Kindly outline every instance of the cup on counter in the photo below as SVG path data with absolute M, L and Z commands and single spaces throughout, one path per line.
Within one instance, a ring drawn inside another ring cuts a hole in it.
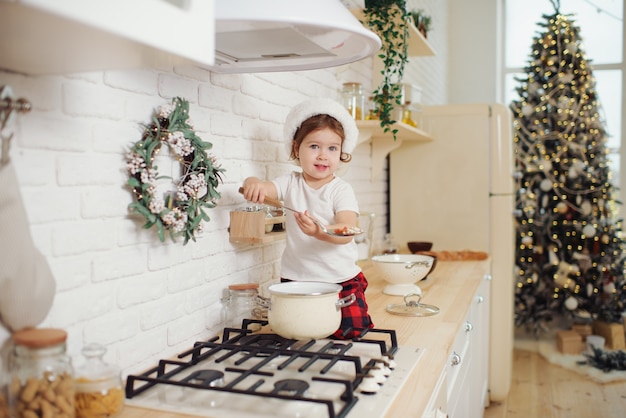
M 594 353 L 592 346 L 596 348 L 596 349 L 600 349 L 603 350 L 604 348 L 605 342 L 605 338 L 601 336 L 597 335 L 588 335 L 586 338 L 586 343 L 587 347 L 586 350 L 586 354 L 593 355 Z

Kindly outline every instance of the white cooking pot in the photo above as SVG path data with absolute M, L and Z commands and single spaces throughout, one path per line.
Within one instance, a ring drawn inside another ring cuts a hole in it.
M 356 299 L 354 293 L 342 299 L 338 296 L 343 287 L 338 284 L 318 282 L 285 282 L 268 286 L 270 297 L 268 304 L 268 321 L 273 332 L 285 338 L 301 340 L 325 338 L 331 335 L 339 328 L 341 321 L 341 308 L 352 304 Z

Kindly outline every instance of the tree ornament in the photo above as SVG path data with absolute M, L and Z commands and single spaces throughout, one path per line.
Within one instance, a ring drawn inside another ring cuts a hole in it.
M 564 214 L 568 212 L 568 207 L 566 203 L 564 202 L 559 202 L 556 207 L 557 212 L 561 214 Z
M 576 310 L 578 306 L 578 302 L 577 299 L 571 296 L 569 296 L 565 301 L 564 303 L 566 308 L 571 311 L 572 311 Z
M 585 164 L 579 159 L 575 159 L 573 160 L 571 168 L 574 170 L 579 174 L 583 174 L 585 171 Z
M 608 281 L 603 284 L 603 292 L 607 294 L 612 294 L 616 291 L 615 284 L 613 281 Z
M 540 185 L 540 189 L 545 192 L 552 190 L 552 183 L 550 180 L 546 179 L 545 179 L 541 181 Z
M 579 176 L 578 171 L 571 167 L 568 171 L 568 177 L 570 180 L 575 179 Z
M 578 51 L 578 45 L 574 42 L 568 42 L 567 44 L 566 42 L 565 48 L 571 55 L 575 55 Z
M 593 225 L 587 224 L 589 225 L 584 226 L 582 230 L 583 235 L 589 238 L 595 236 L 596 232 L 596 230 Z
M 590 201 L 586 200 L 582 202 L 582 203 L 580 206 L 580 210 L 582 215 L 587 216 L 591 214 L 592 210 L 592 205 Z
M 532 245 L 533 241 L 533 240 L 531 236 L 526 236 L 522 238 L 522 244 L 528 246 Z
M 574 252 L 572 258 L 578 262 L 578 265 L 581 271 L 586 272 L 591 266 L 592 265 L 591 258 L 588 254 L 584 254 L 579 252 Z
M 522 114 L 527 117 L 533 114 L 534 113 L 534 109 L 532 106 L 528 105 L 524 105 L 522 108 Z
M 146 221 L 144 228 L 149 229 L 155 225 L 160 242 L 165 240 L 165 231 L 169 232 L 172 242 L 179 236 L 184 236 L 184 245 L 191 239 L 195 241 L 195 234 L 202 231 L 202 221 L 210 221 L 209 216 L 205 212 L 205 208 L 214 208 L 221 195 L 216 189 L 221 180 L 223 170 L 217 163 L 215 158 L 208 155 L 206 151 L 212 148 L 212 144 L 201 140 L 194 130 L 189 119 L 189 102 L 177 96 L 169 105 L 160 107 L 153 115 L 151 123 L 145 127 L 141 140 L 134 144 L 127 156 L 128 184 L 132 189 L 136 200 L 129 205 L 129 210 L 143 216 Z M 160 176 L 154 160 L 164 144 L 170 150 L 170 156 L 180 164 L 181 177 L 173 179 L 167 176 Z M 165 178 L 172 181 L 173 189 L 168 189 L 162 195 L 157 181 Z
M 547 160 L 542 163 L 543 170 L 541 170 L 545 173 L 549 173 L 553 171 L 553 165 L 551 161 Z M 552 186 L 550 182 L 550 187 Z
M 558 265 L 557 271 L 554 277 L 555 282 L 558 286 L 562 288 L 569 287 L 571 281 L 569 277 L 570 273 L 574 270 L 572 269 L 572 265 L 562 260 Z

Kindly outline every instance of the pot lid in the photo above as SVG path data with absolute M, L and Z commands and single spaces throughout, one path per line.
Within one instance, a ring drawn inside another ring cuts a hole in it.
M 404 304 L 390 304 L 386 306 L 386 311 L 392 314 L 404 316 L 421 317 L 436 315 L 439 311 L 439 308 L 435 306 L 420 303 L 421 297 L 419 294 L 412 293 L 404 296 Z
M 375 33 L 365 28 L 339 0 L 323 0 L 304 2 L 289 0 L 231 0 L 216 2 L 215 66 L 208 67 L 214 72 L 233 73 L 308 70 L 337 66 L 357 61 L 372 55 L 380 49 L 381 41 Z
M 337 295 L 342 289 L 341 285 L 333 283 L 309 281 L 293 281 L 289 282 L 285 282 L 273 284 L 268 287 L 269 292 L 276 295 L 291 296 L 320 296 L 333 294 Z

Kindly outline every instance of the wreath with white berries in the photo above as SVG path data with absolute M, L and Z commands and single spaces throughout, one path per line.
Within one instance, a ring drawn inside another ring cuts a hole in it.
M 177 237 L 184 236 L 183 246 L 190 240 L 196 241 L 196 233 L 202 231 L 202 222 L 211 220 L 204 209 L 215 207 L 221 195 L 217 190 L 219 183 L 223 181 L 221 173 L 225 171 L 207 151 L 212 148 L 212 143 L 204 141 L 196 134 L 189 119 L 189 102 L 183 98 L 175 97 L 170 104 L 161 107 L 154 112 L 151 123 L 145 127 L 141 140 L 134 144 L 127 156 L 128 184 L 132 190 L 135 200 L 129 206 L 129 211 L 142 215 L 146 221 L 144 228 L 148 229 L 156 226 L 158 237 L 162 243 L 165 239 L 165 231 L 169 232 L 171 239 L 175 242 Z M 157 166 L 152 163 L 163 145 L 169 146 L 171 156 L 179 162 L 181 169 L 181 177 L 177 179 L 159 175 Z M 175 191 L 169 191 L 159 196 L 156 187 L 157 180 L 170 178 L 175 187 Z

